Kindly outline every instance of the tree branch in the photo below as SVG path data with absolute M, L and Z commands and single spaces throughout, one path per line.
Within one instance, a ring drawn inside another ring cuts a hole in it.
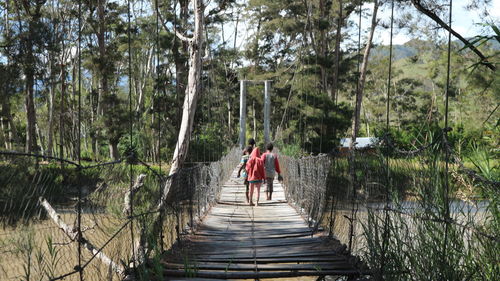
M 480 63 L 486 66 L 495 72 L 496 68 L 492 63 L 488 62 L 487 58 L 471 43 L 454 30 L 442 20 L 432 11 L 428 9 L 422 5 L 421 0 L 411 0 L 414 6 L 421 12 L 430 18 L 442 27 L 450 32 L 464 44 L 468 48 L 476 54 L 481 59 Z
M 77 230 L 75 226 L 71 227 L 64 222 L 59 215 L 45 198 L 41 197 L 40 196 L 39 201 L 41 205 L 47 212 L 50 217 L 71 240 L 72 241 L 78 240 L 78 244 L 79 243 L 93 255 L 100 259 L 103 263 L 111 267 L 112 270 L 122 276 L 125 272 L 125 268 L 121 265 L 114 262 L 99 249 L 97 248 L 86 239 L 83 236 L 78 239 L 78 234 Z
M 225 10 L 226 6 L 228 2 L 228 0 L 225 0 L 221 2 L 218 8 L 212 10 L 207 14 L 207 18 L 218 14 Z
M 128 215 L 133 215 L 130 213 L 131 209 L 131 203 L 134 195 L 144 184 L 144 180 L 146 176 L 145 174 L 140 174 L 137 178 L 135 183 L 127 192 L 124 198 L 124 205 L 123 214 Z
M 189 43 L 193 41 L 193 39 L 192 37 L 188 37 L 178 31 L 175 26 L 175 22 L 174 24 L 174 32 L 177 37 L 181 40 Z M 156 6 L 156 11 L 158 15 L 160 21 L 165 30 L 169 32 L 173 32 L 168 27 L 161 14 L 159 10 L 159 6 L 157 4 Z

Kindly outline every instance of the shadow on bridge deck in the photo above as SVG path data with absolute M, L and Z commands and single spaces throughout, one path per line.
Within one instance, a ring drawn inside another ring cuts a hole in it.
M 260 206 L 249 207 L 245 198 L 245 189 L 241 179 L 237 179 L 235 171 L 230 180 L 223 186 L 218 204 L 213 207 L 194 233 L 188 235 L 165 255 L 163 262 L 166 269 L 164 273 L 168 280 L 242 279 L 288 278 L 306 276 L 347 276 L 353 280 L 365 273 L 353 264 L 355 260 L 337 240 L 331 239 L 324 233 L 313 233 L 304 220 L 286 201 L 283 188 L 276 180 L 274 184 L 273 201 L 265 200 L 265 189 L 261 190 Z

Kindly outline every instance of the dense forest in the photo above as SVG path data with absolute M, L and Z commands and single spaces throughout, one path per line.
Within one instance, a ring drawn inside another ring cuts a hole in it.
M 180 130 L 193 49 L 183 37 L 195 35 L 194 27 L 201 24 L 201 46 L 196 46 L 203 57 L 198 81 L 199 97 L 194 116 L 188 161 L 209 161 L 218 158 L 226 148 L 235 144 L 238 138 L 239 80 L 272 80 L 273 91 L 271 129 L 275 139 L 285 146 L 310 153 L 331 152 L 338 144 L 341 137 L 351 136 L 352 119 L 357 119 L 357 136 L 382 136 L 385 126 L 389 46 L 374 44 L 368 33 L 389 33 L 389 18 L 373 18 L 377 10 L 390 10 L 391 2 L 379 1 L 220 0 L 201 5 L 202 18 L 194 17 L 189 1 L 126 1 L 90 0 L 74 1 L 61 0 L 7 1 L 0 3 L 1 132 L 0 143 L 4 149 L 74 159 L 101 161 L 123 157 L 132 148 L 141 158 L 151 162 L 168 161 L 172 158 Z M 446 22 L 445 1 L 395 1 L 398 16 L 394 23 L 396 31 L 412 33 L 414 40 L 393 47 L 390 122 L 392 134 L 399 145 L 410 148 L 426 141 L 432 131 L 443 126 L 444 98 L 446 74 L 447 46 L 442 23 Z M 499 24 L 487 20 L 489 6 L 486 2 L 470 4 L 469 9 L 484 13 L 484 34 L 462 40 L 453 37 L 451 48 L 450 119 L 452 140 L 458 151 L 466 151 L 479 143 L 489 149 L 498 148 L 500 78 L 495 68 L 499 60 Z M 249 86 L 247 133 L 262 141 L 263 85 Z M 359 27 L 358 18 L 360 3 L 364 9 L 361 16 L 372 25 Z M 362 96 L 362 106 L 355 106 L 358 91 Z

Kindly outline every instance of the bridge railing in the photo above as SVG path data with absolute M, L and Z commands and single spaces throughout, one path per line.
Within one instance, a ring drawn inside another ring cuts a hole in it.
M 80 280 L 80 276 L 85 280 L 120 280 L 131 273 L 147 281 L 162 273 L 152 270 L 160 268 L 158 257 L 191 230 L 219 196 L 221 183 L 227 180 L 240 159 L 241 151 L 235 147 L 218 161 L 182 169 L 171 177 L 167 177 L 159 169 L 132 157 L 118 161 L 96 164 L 80 164 L 65 160 L 10 152 L 0 153 L 0 252 L 0 280 Z M 156 210 L 167 180 L 172 182 L 170 195 L 163 209 Z M 162 222 L 159 231 L 152 231 L 158 221 Z M 147 236 L 154 233 L 155 237 Z
M 405 151 L 397 148 L 387 140 L 385 145 L 368 150 L 354 150 L 345 155 L 335 154 L 295 158 L 280 154 L 280 162 L 283 172 L 285 192 L 288 200 L 308 221 L 313 230 L 323 230 L 341 242 L 352 253 L 358 256 L 378 275 L 387 280 L 451 280 L 458 276 L 466 276 L 470 280 L 494 280 L 499 273 L 498 262 L 492 253 L 500 250 L 498 199 L 500 183 L 484 178 L 465 166 L 457 155 L 448 145 L 445 139 L 438 136 L 428 144 L 411 151 Z M 478 270 L 474 268 L 488 268 L 488 270 Z M 446 163 L 448 158 L 450 162 L 447 170 Z
M 287 199 L 302 215 L 306 216 L 310 227 L 317 229 L 320 225 L 327 204 L 328 196 L 327 181 L 332 162 L 331 157 L 327 155 L 313 156 L 297 159 L 283 155 L 279 157 L 283 175 L 283 183 L 285 187 L 285 194 Z

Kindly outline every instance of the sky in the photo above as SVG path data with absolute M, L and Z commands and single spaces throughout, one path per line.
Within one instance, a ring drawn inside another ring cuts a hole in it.
M 479 11 L 468 11 L 464 8 L 470 0 L 453 0 L 452 23 L 452 28 L 467 39 L 482 33 L 481 27 L 478 26 L 477 23 L 484 23 L 484 19 L 480 15 Z M 246 21 L 239 21 L 237 45 L 240 50 L 246 42 L 251 32 L 252 26 Z M 500 0 L 491 0 L 489 11 L 490 16 L 487 20 L 495 22 L 500 26 Z M 377 28 L 374 38 L 374 43 L 379 44 L 388 45 L 390 36 L 389 29 Z M 413 38 L 404 30 L 394 29 L 393 44 L 402 44 Z M 225 39 L 229 42 L 233 42 L 234 25 L 228 22 L 225 26 Z M 390 5 L 385 5 L 378 13 L 378 18 L 390 19 Z M 366 27 L 370 26 L 371 17 L 365 17 L 362 21 L 363 30 L 366 32 Z M 363 10 L 367 11 L 370 15 L 373 8 L 373 4 L 364 4 Z M 396 18 L 400 12 L 396 7 L 395 13 Z M 353 14 L 354 19 L 357 23 L 357 14 Z M 419 13 L 415 8 L 414 13 Z M 488 30 L 491 35 L 491 28 Z M 441 34 L 445 35 L 444 30 Z M 248 30 L 250 32 L 244 32 Z
M 485 19 L 483 19 L 478 11 L 466 11 L 465 6 L 471 0 L 453 0 L 452 23 L 452 28 L 464 37 L 467 38 L 482 34 L 482 27 L 478 26 L 477 23 L 484 23 Z M 489 20 L 500 24 L 500 0 L 491 0 L 491 7 L 488 12 L 489 12 L 490 16 L 487 20 Z M 390 41 L 390 33 L 389 29 L 385 30 L 380 28 L 374 37 L 374 42 L 379 44 L 388 45 Z M 404 30 L 394 30 L 393 44 L 402 44 L 412 39 Z M 390 7 L 387 5 L 379 14 L 378 18 L 390 18 Z M 370 25 L 370 18 L 362 20 L 362 26 L 366 27 Z M 371 10 L 374 4 L 364 5 L 364 8 Z M 395 17 L 397 17 L 398 12 L 395 8 Z M 491 33 L 491 29 L 487 30 L 492 34 Z M 442 19 L 447 22 L 448 20 Z

